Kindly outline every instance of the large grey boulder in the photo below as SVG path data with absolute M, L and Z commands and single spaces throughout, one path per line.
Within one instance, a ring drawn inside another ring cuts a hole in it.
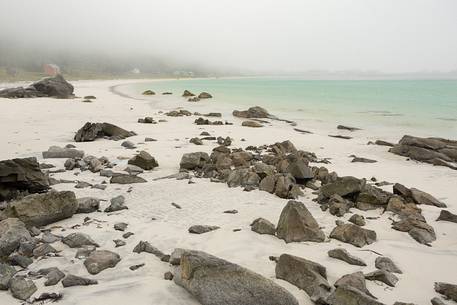
M 4 257 L 8 256 L 20 247 L 21 242 L 31 241 L 32 238 L 24 223 L 16 218 L 8 218 L 0 222 L 0 257 Z
M 207 163 L 211 160 L 210 159 L 209 155 L 205 152 L 196 152 L 192 153 L 187 153 L 182 156 L 180 163 L 180 168 L 183 169 L 192 170 L 196 169 L 201 168 Z
M 80 248 L 84 246 L 92 246 L 99 247 L 99 246 L 89 235 L 82 233 L 78 232 L 76 233 L 72 233 L 66 236 L 62 239 L 62 242 L 71 248 Z
M 0 290 L 8 290 L 9 286 L 9 283 L 11 279 L 16 273 L 17 272 L 15 268 L 7 264 L 1 263 L 0 264 Z
M 76 148 L 68 148 L 64 147 L 64 148 L 57 146 L 50 146 L 47 151 L 42 152 L 42 154 L 43 158 L 47 159 L 48 158 L 69 158 L 74 159 L 79 158 L 83 158 L 84 154 L 84 151 L 75 149 Z
M 356 257 L 352 255 L 346 250 L 343 248 L 336 248 L 338 249 L 333 249 L 328 251 L 328 255 L 333 258 L 341 260 L 347 262 L 348 264 L 360 266 L 367 266 L 365 262 L 359 258 Z
M 326 269 L 325 267 L 317 263 L 299 257 L 286 254 L 282 254 L 279 258 L 275 270 L 276 278 L 284 280 L 304 290 L 310 297 L 312 301 L 319 304 L 326 299 L 331 291 L 331 287 L 327 280 Z
M 24 98 L 47 97 L 66 98 L 70 98 L 74 97 L 73 90 L 74 92 L 74 87 L 64 79 L 62 75 L 58 74 L 57 76 L 44 78 L 36 82 L 25 88 L 21 87 L 4 89 L 5 90 L 0 90 L 0 97 L 9 98 Z
M 330 238 L 336 239 L 346 243 L 349 243 L 357 247 L 362 247 L 370 244 L 376 241 L 377 236 L 375 231 L 362 228 L 359 226 L 349 223 L 343 223 L 338 225 L 334 228 L 330 234 Z
M 44 226 L 71 217 L 78 210 L 78 204 L 74 192 L 68 191 L 63 191 L 59 192 L 53 190 L 44 194 L 33 194 L 9 203 L 3 214 L 9 217 L 14 217 L 19 219 L 29 226 Z
M 82 142 L 93 141 L 98 138 L 102 138 L 105 137 L 109 138 L 113 140 L 117 140 L 124 139 L 136 135 L 136 133 L 132 131 L 128 131 L 110 123 L 92 123 L 88 122 L 78 130 L 74 138 L 75 142 Z
M 135 156 L 128 161 L 128 164 L 134 165 L 139 167 L 145 170 L 151 170 L 154 168 L 159 166 L 157 162 L 154 157 L 149 154 L 148 152 L 144 151 L 140 151 L 140 153 Z
M 278 238 L 284 239 L 287 243 L 292 242 L 306 241 L 323 242 L 325 239 L 325 235 L 312 215 L 304 205 L 303 203 L 291 200 L 287 204 L 282 211 L 280 217 L 277 227 L 276 232 Z
M 298 305 L 298 302 L 293 295 L 272 281 L 260 275 L 240 266 L 200 251 L 186 251 L 182 254 L 180 265 L 176 270 L 173 278 L 175 283 L 183 287 L 190 293 L 203 305 Z
M 0 161 L 0 201 L 15 199 L 20 192 L 37 193 L 44 192 L 49 189 L 49 182 L 48 178 L 41 170 L 36 158 L 19 158 L 8 160 L 4 160 Z
M 91 253 L 88 258 L 84 261 L 84 265 L 89 273 L 94 275 L 99 273 L 104 270 L 108 268 L 113 268 L 119 263 L 121 259 L 119 254 L 106 250 L 96 250 Z
M 36 286 L 32 280 L 28 280 L 23 277 L 18 276 L 13 278 L 9 282 L 11 294 L 16 298 L 22 300 L 26 300 L 30 297 L 37 291 L 37 287 Z

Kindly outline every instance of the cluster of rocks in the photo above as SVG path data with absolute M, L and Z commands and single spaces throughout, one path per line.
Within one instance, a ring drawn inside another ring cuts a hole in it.
M 200 117 L 193 122 L 197 125 L 231 125 L 231 123 L 225 122 L 225 123 L 221 121 L 211 121 L 208 119 L 202 118 L 204 117 Z
M 184 109 L 179 109 L 181 110 L 176 110 L 170 111 L 164 114 L 167 116 L 176 117 L 186 116 L 190 116 L 193 114 L 189 111 Z
M 74 92 L 74 87 L 64 79 L 62 75 L 59 74 L 53 77 L 49 77 L 33 83 L 29 86 L 24 88 L 25 87 L 9 88 L 0 90 L 0 97 L 5 98 L 27 98 L 46 97 L 65 98 L 70 98 L 74 97 L 73 90 Z
M 128 137 L 136 135 L 136 133 L 132 131 L 128 131 L 110 123 L 93 123 L 87 122 L 83 127 L 78 130 L 74 138 L 75 142 L 82 142 L 93 141 L 98 138 L 107 138 L 113 140 L 117 140 L 124 139 Z
M 389 152 L 415 160 L 439 166 L 444 166 L 452 169 L 457 170 L 457 141 L 450 140 L 439 138 L 423 138 L 406 135 L 395 145 L 389 149 Z
M 187 97 L 189 102 L 196 102 L 200 100 L 201 99 L 207 99 L 212 98 L 212 95 L 206 92 L 202 92 L 197 96 L 191 92 L 187 90 L 185 90 L 182 95 L 182 97 Z
M 154 119 L 151 117 L 143 117 L 145 118 L 140 118 L 138 119 L 138 123 L 151 124 L 157 124 L 156 120 L 155 122 Z

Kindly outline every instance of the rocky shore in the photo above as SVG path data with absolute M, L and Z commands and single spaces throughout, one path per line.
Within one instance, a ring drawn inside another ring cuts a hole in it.
M 0 118 L 5 131 L 1 139 L 7 144 L 0 152 L 0 297 L 3 305 L 56 302 L 63 304 L 194 304 L 288 305 L 417 304 L 450 304 L 457 302 L 456 259 L 457 198 L 456 141 L 442 139 L 405 136 L 396 144 L 390 144 L 392 139 L 374 139 L 357 127 L 335 124 L 334 130 L 308 131 L 310 127 L 281 118 L 258 106 L 227 113 L 208 101 L 218 97 L 206 92 L 196 95 L 189 91 L 162 94 L 162 99 L 169 99 L 167 108 L 151 108 L 147 100 L 131 99 L 108 92 L 110 82 L 80 82 L 64 93 L 44 93 L 37 85 L 0 92 L 1 96 L 15 99 L 0 99 L 5 110 Z M 21 112 L 23 120 L 16 120 L 10 115 Z M 142 95 L 156 95 L 152 89 Z M 409 162 L 405 157 L 425 163 Z M 53 97 L 72 98 L 57 101 Z

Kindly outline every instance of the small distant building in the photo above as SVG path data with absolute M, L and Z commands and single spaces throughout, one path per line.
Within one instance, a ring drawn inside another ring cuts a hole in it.
M 134 74 L 140 74 L 141 73 L 140 69 L 136 68 L 135 68 L 131 70 L 131 73 Z
M 53 64 L 44 64 L 43 66 L 43 70 L 45 74 L 50 76 L 54 76 L 58 74 L 60 74 L 60 69 L 57 65 Z

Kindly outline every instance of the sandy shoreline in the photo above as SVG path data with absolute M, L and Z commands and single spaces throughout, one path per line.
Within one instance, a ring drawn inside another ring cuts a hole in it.
M 98 286 L 63 288 L 59 285 L 47 288 L 43 286 L 43 280 L 36 281 L 40 292 L 61 291 L 65 296 L 58 304 L 96 305 L 133 303 L 137 305 L 156 304 L 184 305 L 199 304 L 184 289 L 162 278 L 169 267 L 152 255 L 132 253 L 132 248 L 141 240 L 146 240 L 167 254 L 177 247 L 202 250 L 246 267 L 271 279 L 291 292 L 302 305 L 313 304 L 305 292 L 284 281 L 275 279 L 274 264 L 267 257 L 288 253 L 307 258 L 326 266 L 329 280 L 332 284 L 344 274 L 360 271 L 365 273 L 373 271 L 376 254 L 365 250 L 370 249 L 392 258 L 404 270 L 395 289 L 367 280 L 368 289 L 385 304 L 392 304 L 397 301 L 425 304 L 434 296 L 433 283 L 438 281 L 455 283 L 457 271 L 457 239 L 455 223 L 435 222 L 440 210 L 430 206 L 421 206 L 424 216 L 436 231 L 437 239 L 431 247 L 418 244 L 406 234 L 391 229 L 390 214 L 379 211 L 356 211 L 363 216 L 380 217 L 374 221 L 367 221 L 367 228 L 377 231 L 379 241 L 360 249 L 333 239 L 324 243 L 287 243 L 272 236 L 255 234 L 248 226 L 255 218 L 262 217 L 276 223 L 287 200 L 261 191 L 243 192 L 241 188 L 229 188 L 224 183 L 212 183 L 207 179 L 194 179 L 195 184 L 169 179 L 153 181 L 153 179 L 178 172 L 181 156 L 188 152 L 204 151 L 208 153 L 218 144 L 208 140 L 200 147 L 188 142 L 205 130 L 212 135 L 234 138 L 232 147 L 269 144 L 289 139 L 299 149 L 316 153 L 320 157 L 330 158 L 331 162 L 327 167 L 342 176 L 348 175 L 369 179 L 374 176 L 380 181 L 398 182 L 430 193 L 447 204 L 449 211 L 457 213 L 457 171 L 414 162 L 387 152 L 387 147 L 366 145 L 368 141 L 375 140 L 378 133 L 372 129 L 350 133 L 354 138 L 350 140 L 330 138 L 328 134 L 350 134 L 336 130 L 336 125 L 322 129 L 323 124 L 291 126 L 284 122 L 273 121 L 262 128 L 241 127 L 241 119 L 232 117 L 216 103 L 209 101 L 190 103 L 180 97 L 156 95 L 150 100 L 131 99 L 116 92 L 116 86 L 139 80 L 116 81 L 74 81 L 76 96 L 94 95 L 98 98 L 92 103 L 82 103 L 80 98 L 69 100 L 58 100 L 47 98 L 8 100 L 0 99 L 2 110 L 0 114 L 1 140 L 0 159 L 35 156 L 42 162 L 41 152 L 53 145 L 64 146 L 70 142 L 89 155 L 104 156 L 117 163 L 115 170 L 124 169 L 128 161 L 116 159 L 120 156 L 131 157 L 139 150 L 146 150 L 157 159 L 159 167 L 142 175 L 149 183 L 129 185 L 109 185 L 105 191 L 93 189 L 75 189 L 73 184 L 56 184 L 54 189 L 74 191 L 78 197 L 92 196 L 108 200 L 118 195 L 124 195 L 129 209 L 112 215 L 97 211 L 89 215 L 79 214 L 51 226 L 62 226 L 51 231 L 63 235 L 76 231 L 88 233 L 102 248 L 120 253 L 122 260 L 118 265 L 93 277 L 99 280 Z M 137 144 L 137 149 L 128 150 L 120 146 L 122 141 L 98 140 L 94 142 L 74 143 L 73 134 L 86 122 L 109 122 L 139 134 L 128 139 Z M 56 244 L 63 257 L 41 260 L 30 266 L 31 271 L 57 265 L 61 270 L 83 276 L 88 275 L 80 260 L 74 259 L 74 249 Z M 197 117 L 168 117 L 159 112 L 178 108 L 202 113 L 223 112 L 223 119 L 235 124 L 219 126 L 198 126 L 192 123 Z M 306 189 L 305 196 L 299 198 L 311 212 L 328 236 L 337 218 L 321 211 L 310 189 Z M 327 251 L 340 246 L 366 261 L 367 267 L 352 266 L 327 257 Z M 94 184 L 108 179 L 86 171 L 77 176 L 71 171 L 52 175 L 58 179 L 82 180 Z M 121 234 L 113 229 L 113 224 L 120 221 L 129 223 L 128 231 L 135 232 L 124 247 L 114 248 L 113 239 L 119 238 Z M 218 225 L 220 230 L 201 235 L 189 235 L 186 228 L 195 224 Z M 20 304 L 8 292 L 0 291 L 1 305 Z M 168 120 L 154 125 L 137 123 L 138 119 L 147 116 Z M 350 154 L 377 160 L 374 164 L 351 163 Z M 81 224 L 87 215 L 100 221 L 76 230 L 70 228 L 76 224 Z M 44 161 L 62 168 L 65 159 L 49 159 Z M 129 271 L 128 266 L 145 262 L 146 266 L 136 271 Z M 293 128 L 312 129 L 315 134 L 299 134 Z M 398 142 L 400 134 L 393 134 L 383 140 Z M 240 212 L 234 215 L 222 213 L 229 209 L 236 209 Z M 145 137 L 156 138 L 157 142 L 144 142 Z M 183 209 L 172 207 L 172 202 L 178 203 Z M 348 214 L 341 218 L 346 220 L 352 215 Z M 104 209 L 108 202 L 101 202 Z M 131 185 L 134 190 L 126 192 Z

